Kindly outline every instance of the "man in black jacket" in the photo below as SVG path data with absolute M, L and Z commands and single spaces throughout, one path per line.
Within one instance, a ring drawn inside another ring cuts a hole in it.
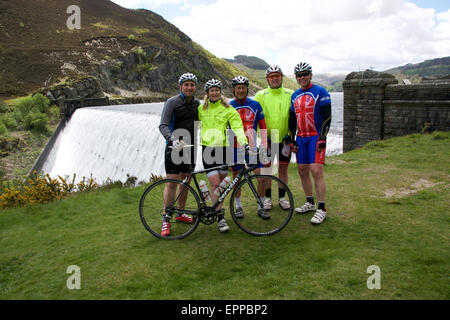
M 197 77 L 191 73 L 185 73 L 179 78 L 180 94 L 168 99 L 165 104 L 162 113 L 159 129 L 166 141 L 165 158 L 165 162 L 166 178 L 172 179 L 183 180 L 194 170 L 195 166 L 194 137 L 194 128 L 195 121 L 198 121 L 198 107 L 200 103 L 195 97 L 196 86 L 198 82 Z M 168 204 L 172 204 L 177 193 L 176 184 L 168 184 L 164 193 L 164 200 L 165 208 Z M 165 216 L 163 220 L 161 235 L 166 236 L 170 235 L 170 217 Z M 175 217 L 176 221 L 187 223 L 194 222 L 190 216 L 184 214 Z M 187 193 L 183 193 L 185 197 L 181 196 L 177 205 L 181 210 L 185 206 Z

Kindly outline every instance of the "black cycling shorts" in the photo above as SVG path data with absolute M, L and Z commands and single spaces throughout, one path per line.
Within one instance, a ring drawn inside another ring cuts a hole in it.
M 179 153 L 169 148 L 169 145 L 166 145 L 165 152 L 165 168 L 166 174 L 173 174 L 188 173 L 192 172 L 195 168 L 195 160 L 196 156 L 194 151 L 194 147 L 183 148 Z M 174 154 L 172 156 L 172 150 Z
M 227 147 L 212 147 L 202 146 L 202 158 L 204 169 L 208 169 L 212 168 L 226 164 L 232 164 L 234 155 L 233 152 L 233 148 Z M 225 170 L 220 170 L 221 175 L 225 173 Z
M 272 155 L 271 156 L 271 160 L 274 160 L 275 157 L 278 157 L 279 164 L 285 165 L 289 165 L 290 163 L 291 158 L 292 154 L 290 150 L 289 152 L 289 156 L 287 157 L 282 154 L 283 143 L 272 143 L 274 144 L 269 144 L 269 147 L 271 147 L 271 151 Z M 264 167 L 268 167 L 271 166 L 271 163 L 267 163 L 269 164 L 265 164 Z M 276 151 L 276 150 L 278 150 L 277 154 Z

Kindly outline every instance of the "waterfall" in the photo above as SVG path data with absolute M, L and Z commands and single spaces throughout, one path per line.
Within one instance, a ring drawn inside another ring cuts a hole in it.
M 77 110 L 56 141 L 42 169 L 43 173 L 48 173 L 54 177 L 58 175 L 72 177 L 75 172 L 78 181 L 83 178 L 92 176 L 100 185 L 108 179 L 125 182 L 128 175 L 137 177 L 139 181 L 148 181 L 152 174 L 165 176 L 164 159 L 165 140 L 158 130 L 163 103 L 82 108 Z M 327 138 L 326 156 L 342 154 L 343 138 L 343 93 L 332 93 L 333 113 L 332 125 Z M 197 150 L 196 170 L 203 170 L 202 159 L 200 146 Z M 200 132 L 197 136 L 197 146 L 200 142 Z M 295 156 L 291 156 L 291 162 L 296 163 Z M 276 167 L 277 159 L 274 164 Z
M 147 181 L 152 174 L 159 175 L 165 175 L 163 156 L 165 145 L 165 141 L 158 130 L 160 116 L 156 114 L 119 111 L 109 109 L 89 108 L 83 108 L 76 111 L 65 128 L 61 133 L 44 166 L 42 171 L 55 177 L 58 175 L 71 177 L 76 172 L 78 181 L 84 177 L 92 177 L 99 183 L 103 183 L 109 178 L 114 181 L 119 180 L 123 182 L 127 180 L 127 174 L 137 177 L 139 181 Z

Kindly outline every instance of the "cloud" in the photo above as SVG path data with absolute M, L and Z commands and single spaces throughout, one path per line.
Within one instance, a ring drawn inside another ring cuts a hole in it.
M 231 58 L 238 54 L 253 55 L 264 59 L 271 64 L 279 64 L 287 74 L 292 74 L 294 66 L 301 61 L 308 61 L 316 72 L 341 72 L 346 73 L 371 67 L 378 71 L 404 64 L 418 62 L 428 59 L 448 55 L 450 51 L 450 11 L 437 14 L 434 9 L 424 9 L 404 0 L 318 0 L 314 1 L 298 0 L 272 1 L 274 0 L 219 0 L 214 3 L 194 5 L 193 1 L 162 0 L 155 3 L 179 1 L 189 15 L 176 17 L 171 21 L 190 37 L 217 56 Z

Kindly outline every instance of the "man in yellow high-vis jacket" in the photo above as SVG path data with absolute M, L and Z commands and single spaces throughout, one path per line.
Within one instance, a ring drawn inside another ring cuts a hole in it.
M 277 65 L 269 67 L 266 71 L 266 79 L 269 85 L 266 89 L 258 91 L 254 99 L 261 104 L 265 118 L 267 129 L 267 136 L 270 141 L 269 146 L 272 151 L 272 163 L 275 157 L 278 157 L 278 177 L 288 185 L 288 167 L 290 162 L 291 156 L 289 132 L 289 111 L 291 102 L 291 98 L 293 91 L 283 87 L 283 74 L 281 69 Z M 290 208 L 290 204 L 284 197 L 286 191 L 279 187 L 279 205 L 286 210 Z M 271 194 L 272 190 L 268 188 L 265 193 L 264 210 L 270 210 L 272 206 Z M 271 167 L 271 162 L 264 167 Z

